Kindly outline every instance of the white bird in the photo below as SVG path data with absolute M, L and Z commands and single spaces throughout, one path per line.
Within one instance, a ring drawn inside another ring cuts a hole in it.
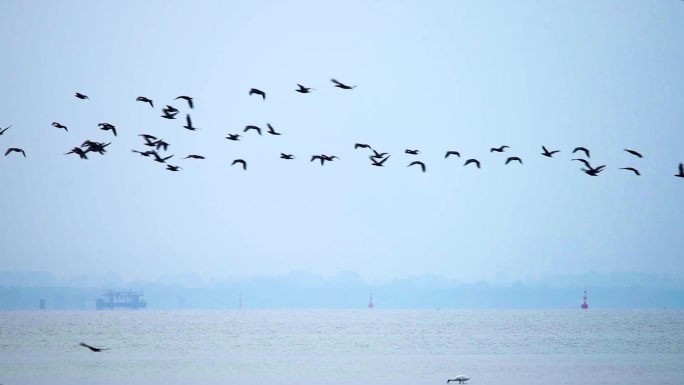
M 446 380 L 448 381 L 446 382 L 449 383 L 452 381 L 459 382 L 457 383 L 462 384 L 469 380 L 470 378 L 464 375 L 459 375 L 455 377 L 455 378 Z

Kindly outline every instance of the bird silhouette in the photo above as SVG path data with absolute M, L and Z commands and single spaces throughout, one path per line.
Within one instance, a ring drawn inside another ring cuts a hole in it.
M 298 89 L 295 90 L 295 91 L 303 94 L 310 93 L 311 90 L 315 90 L 312 88 L 305 87 L 302 85 L 297 83 Z
M 153 108 L 154 108 L 153 101 L 146 97 L 140 96 L 136 98 L 136 101 L 138 101 L 142 102 L 147 103 Z
M 11 153 L 14 152 L 21 153 L 26 159 L 26 155 L 24 150 L 20 148 L 8 148 L 4 154 L 6 156 Z
M 236 134 L 227 134 L 226 139 L 234 141 L 238 141 L 241 136 L 242 135 Z
M 249 95 L 254 95 L 254 94 L 262 96 L 262 98 L 264 101 L 266 97 L 266 93 L 263 91 L 255 88 L 251 88 L 249 92 Z
M 141 156 L 148 157 L 151 155 L 155 154 L 156 152 L 152 150 L 141 152 L 143 151 L 133 150 L 132 151 L 132 152 L 140 154 Z
M 246 170 L 247 166 L 247 164 L 245 160 L 241 159 L 236 159 L 231 163 L 231 167 L 232 166 L 236 164 L 241 164 L 243 168 L 243 170 Z
M 205 157 L 200 155 L 191 154 L 182 159 L 205 159 Z
M 64 155 L 75 154 L 79 155 L 80 159 L 88 159 L 86 153 L 87 152 L 83 150 L 79 147 L 74 147 L 67 153 Z
M 579 161 L 583 163 L 587 168 L 591 169 L 592 167 L 590 163 L 587 160 L 578 158 L 573 158 L 575 159 L 571 159 L 571 161 Z
M 422 172 L 426 172 L 426 167 L 424 163 L 420 161 L 413 161 L 406 167 L 410 167 L 414 165 L 419 165 L 421 167 L 422 171 Z
M 247 132 L 249 130 L 255 130 L 260 135 L 262 135 L 262 132 L 260 127 L 253 125 L 249 125 L 244 128 L 243 132 Z
M 168 119 L 176 119 L 176 115 L 177 115 L 179 111 L 174 107 L 167 104 L 166 108 L 162 109 L 163 114 L 161 117 Z
M 374 149 L 372 149 L 372 150 L 374 154 L 375 155 L 371 155 L 371 158 L 378 159 L 380 159 L 384 157 L 389 154 L 386 152 L 384 152 L 380 153 Z
M 6 131 L 13 126 L 11 126 L 11 125 L 5 128 L 0 130 L 0 135 L 3 135 L 5 132 Z
M 167 157 L 162 158 L 155 150 L 152 154 L 155 158 L 154 161 L 161 163 L 165 163 L 168 159 L 172 158 L 175 155 L 171 155 Z
M 370 165 L 374 166 L 383 167 L 384 163 L 389 159 L 391 155 L 386 156 L 388 157 L 382 158 L 379 162 L 374 156 L 370 156 L 369 158 L 372 162 L 372 164 Z
M 139 134 L 138 136 L 142 137 L 145 139 L 146 143 L 146 145 L 153 146 L 154 146 L 153 142 L 157 140 L 157 137 L 147 134 Z
M 451 150 L 446 152 L 444 157 L 445 159 L 449 157 L 450 155 L 454 155 L 458 157 L 461 157 L 461 154 L 457 151 L 456 151 Z
M 460 375 L 452 379 L 448 379 L 447 382 L 448 385 L 451 382 L 459 382 L 457 383 L 462 384 L 464 383 L 470 379 L 469 377 L 462 375 Z
M 673 176 L 684 178 L 684 163 L 679 163 L 678 170 L 678 174 L 676 174 Z
M 67 126 L 65 126 L 57 122 L 52 122 L 52 126 L 55 127 L 59 129 L 64 129 L 67 133 L 68 131 L 68 130 Z
M 75 97 L 82 100 L 86 99 L 90 99 L 89 98 L 88 96 L 78 92 L 76 92 L 75 95 Z
M 99 123 L 98 125 L 100 129 L 106 131 L 110 130 L 113 132 L 114 136 L 117 136 L 117 132 L 115 126 L 111 124 L 107 123 Z
M 332 161 L 335 159 L 340 159 L 336 156 L 329 156 L 322 154 L 320 155 L 313 155 L 311 158 L 310 162 L 312 162 L 315 160 L 319 160 L 321 165 L 322 167 L 326 161 Z
M 83 347 L 85 347 L 89 349 L 93 352 L 101 352 L 107 350 L 111 350 L 108 348 L 97 348 L 86 344 L 82 342 L 79 345 Z
M 577 153 L 575 152 L 580 151 L 584 152 L 588 159 L 589 157 L 590 159 L 590 151 L 584 147 L 577 147 L 573 149 L 572 153 Z
M 406 154 L 415 155 L 419 154 L 420 152 L 420 151 L 416 149 L 412 150 L 410 149 L 406 149 L 405 152 Z
M 363 148 L 372 149 L 370 145 L 368 144 L 359 143 L 355 143 L 354 148 L 354 149 Z
M 186 114 L 186 125 L 182 126 L 186 129 L 193 131 L 197 130 L 198 128 L 193 126 L 192 124 L 192 120 L 191 119 L 190 114 Z
M 623 170 L 628 170 L 633 172 L 638 176 L 640 176 L 641 175 L 639 171 L 635 168 L 631 167 L 626 167 L 622 168 L 619 168 Z
M 511 156 L 513 157 L 508 157 L 505 163 L 506 165 L 510 162 L 513 161 L 517 161 L 521 164 L 523 164 L 522 160 L 519 157 L 515 156 Z
M 643 158 L 642 154 L 634 150 L 629 149 L 625 149 L 623 150 L 631 154 L 640 158 Z
M 183 95 L 175 98 L 175 100 L 181 99 L 186 100 L 188 104 L 190 109 L 194 109 L 193 98 L 188 96 Z
M 177 166 L 167 165 L 166 168 L 167 170 L 175 172 L 181 170 L 179 169 L 183 169 L 179 166 Z
M 543 151 L 544 152 L 540 154 L 542 155 L 551 158 L 556 153 L 560 152 L 560 150 L 549 151 L 545 146 L 542 146 Z
M 163 147 L 164 151 L 167 151 L 168 147 L 170 144 L 161 139 L 160 139 L 156 141 L 151 144 L 158 150 Z
M 472 163 L 473 164 L 475 164 L 478 169 L 482 168 L 480 162 L 476 159 L 471 159 L 473 158 L 466 160 L 466 163 L 465 161 L 464 166 L 466 166 Z
M 102 155 L 106 152 L 106 147 L 110 145 L 112 143 L 94 142 L 89 140 L 85 140 L 81 146 L 82 147 L 87 147 L 86 153 L 89 152 L 96 152 Z
M 350 90 L 355 88 L 357 86 L 350 86 L 340 82 L 333 78 L 333 79 L 330 80 L 336 85 L 333 87 L 342 88 L 340 89 Z
M 504 152 L 507 148 L 511 148 L 509 146 L 505 145 L 502 146 L 497 148 L 490 148 L 490 153 L 493 152 L 497 152 L 501 153 Z
M 291 160 L 295 158 L 295 156 L 291 154 L 280 153 L 280 158 L 283 159 Z
M 598 175 L 605 167 L 605 165 L 603 165 L 596 168 L 584 169 L 581 170 L 585 172 L 585 173 L 591 176 L 598 176 Z
M 268 130 L 266 131 L 270 134 L 275 135 L 281 135 L 281 133 L 276 132 L 270 123 L 267 123 Z

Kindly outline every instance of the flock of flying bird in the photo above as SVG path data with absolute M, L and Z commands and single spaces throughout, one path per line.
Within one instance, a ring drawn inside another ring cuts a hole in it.
M 180 171 L 182 167 L 166 163 L 175 155 L 161 156 L 160 151 L 166 152 L 170 144 L 161 139 L 149 134 L 140 134 L 144 141 L 143 145 L 152 148 L 144 151 L 136 150 L 131 151 L 145 157 L 150 157 L 156 162 L 166 165 L 166 169 L 170 171 Z M 79 146 L 74 147 L 64 155 L 76 154 L 82 159 L 88 159 L 88 153 L 106 154 L 108 143 L 86 140 Z M 605 169 L 606 165 L 594 166 L 590 163 L 590 151 L 584 147 L 575 147 L 571 153 L 582 153 L 585 157 L 571 159 L 583 164 L 581 171 L 591 176 L 597 176 Z M 372 166 L 383 167 L 391 155 L 386 152 L 379 152 L 368 144 L 362 143 L 355 143 L 354 149 L 369 149 L 372 153 L 369 157 Z M 162 110 L 162 119 L 174 120 L 180 112 L 178 108 L 167 104 Z M 310 162 L 319 161 L 322 167 L 326 162 L 330 162 L 340 158 L 335 155 L 317 154 L 311 156 Z M 116 138 L 117 134 L 116 126 L 110 123 L 103 122 L 98 124 L 99 130 L 110 131 Z M 190 131 L 195 131 L 200 128 L 194 126 L 190 114 L 186 112 L 184 128 Z M 252 131 L 261 136 L 263 131 L 261 127 L 254 125 L 247 125 L 243 130 L 243 134 Z M 334 79 L 330 79 L 334 86 L 343 90 L 352 90 L 357 86 L 350 86 Z M 11 147 L 4 152 L 5 157 L 12 153 L 18 153 L 26 157 L 26 153 L 23 148 Z M 175 98 L 175 100 L 184 100 L 190 109 L 194 108 L 193 97 L 182 95 Z M 470 158 L 464 161 L 463 166 L 473 165 L 480 170 L 482 164 L 478 159 Z M 256 88 L 251 88 L 247 94 L 259 96 L 266 101 L 266 92 Z M 297 84 L 295 91 L 301 94 L 307 94 L 316 89 Z M 424 173 L 427 169 L 426 164 L 418 159 L 409 163 L 407 167 L 418 166 Z M 550 151 L 543 145 L 541 155 L 551 158 L 561 150 Z M 144 96 L 138 96 L 136 101 L 148 104 L 154 109 L 154 101 Z M 511 147 L 505 145 L 498 147 L 490 148 L 490 153 L 503 153 Z M 514 161 L 523 165 L 523 160 L 517 156 L 508 156 L 505 161 L 505 166 Z M 247 162 L 243 159 L 234 159 L 230 165 L 240 165 L 243 169 L 247 170 Z M 242 135 L 237 133 L 227 133 L 226 139 L 232 141 L 239 141 Z M 277 136 L 282 135 L 268 122 L 266 133 Z M 443 155 L 445 159 L 452 156 L 461 158 L 460 151 L 450 150 Z M 637 176 L 642 175 L 638 169 L 632 166 L 619 168 L 633 173 Z M 684 163 L 679 163 L 676 177 L 684 178 Z M 68 133 L 68 127 L 58 122 L 53 122 L 52 126 Z M 623 149 L 628 153 L 638 158 L 643 158 L 642 154 L 632 149 Z M 405 149 L 405 155 L 420 155 L 419 149 Z M 281 153 L 279 158 L 287 160 L 296 159 L 293 154 Z M 202 160 L 204 156 L 196 154 L 191 154 L 182 159 L 189 159 Z M 88 96 L 77 91 L 74 96 L 81 100 L 89 100 Z M 0 128 L 1 137 L 11 126 L 4 128 Z

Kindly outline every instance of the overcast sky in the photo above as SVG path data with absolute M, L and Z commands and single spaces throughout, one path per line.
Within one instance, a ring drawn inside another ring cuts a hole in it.
M 45 270 L 59 275 L 116 271 L 128 278 L 151 278 L 163 274 L 195 273 L 204 277 L 283 273 L 298 270 L 327 275 L 351 269 L 372 280 L 429 272 L 463 280 L 533 278 L 546 274 L 637 271 L 684 275 L 684 179 L 673 177 L 684 158 L 684 2 L 673 0 L 635 1 L 347 1 L 303 1 L 188 2 L 172 1 L 5 1 L 0 12 L 0 127 L 13 126 L 0 137 L 0 149 L 22 147 L 28 158 L 15 154 L 0 158 L 0 270 Z M 183 168 L 176 174 L 130 150 L 145 150 L 141 133 L 153 134 L 169 142 L 170 163 Z M 111 142 L 106 155 L 90 154 L 87 161 L 63 154 L 87 139 Z M 593 165 L 608 165 L 598 178 L 583 174 L 571 151 L 577 145 L 589 147 Z M 245 125 L 265 126 L 269 121 L 282 136 L 246 134 L 236 143 L 223 138 L 228 133 L 240 133 Z M 369 166 L 368 150 L 353 148 L 358 141 L 392 155 L 383 168 Z M 179 120 L 161 119 L 161 109 L 166 103 L 180 108 Z M 308 159 L 320 152 L 341 158 L 322 167 Z M 200 131 L 191 132 L 181 128 L 187 111 Z M 101 121 L 116 125 L 118 138 L 96 127 Z M 541 145 L 562 151 L 551 160 L 540 155 Z M 174 97 L 187 94 L 196 98 L 193 111 Z M 332 87 L 333 77 L 358 88 L 348 91 Z M 247 172 L 229 165 L 237 157 L 248 161 Z M 425 161 L 427 172 L 405 167 L 413 160 Z M 295 93 L 296 82 L 316 89 L 308 95 Z M 471 156 L 483 162 L 480 170 L 462 165 Z M 266 100 L 247 94 L 252 86 L 266 91 Z M 508 154 L 522 157 L 524 165 L 503 163 Z M 507 154 L 491 154 L 488 148 L 508 144 Z M 135 101 L 137 95 L 153 98 L 156 108 Z M 459 150 L 463 158 L 443 159 L 446 150 Z M 641 178 L 619 168 L 628 165 L 642 170 Z M 202 154 L 207 160 L 182 160 L 187 154 Z M 643 160 L 627 154 L 624 147 L 641 151 Z M 294 153 L 296 160 L 279 159 L 279 152 Z M 68 133 L 51 126 L 53 120 L 68 126 Z M 76 91 L 89 95 L 87 102 L 73 98 Z M 418 156 L 403 154 L 406 148 L 421 150 Z

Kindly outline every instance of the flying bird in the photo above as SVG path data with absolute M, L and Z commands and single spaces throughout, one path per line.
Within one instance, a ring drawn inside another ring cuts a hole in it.
M 26 155 L 24 150 L 20 148 L 8 148 L 4 154 L 6 156 L 11 153 L 14 152 L 21 153 L 26 159 Z
M 389 159 L 391 155 L 388 155 L 388 156 L 379 161 L 373 156 L 370 156 L 369 158 L 372 162 L 372 164 L 370 165 L 374 166 L 383 167 L 384 163 Z
M 640 158 L 643 158 L 642 154 L 634 150 L 628 149 L 624 149 L 624 151 L 625 151 Z
M 592 167 L 588 161 L 584 159 L 574 158 L 575 159 L 571 159 L 571 161 L 579 161 L 583 163 L 587 168 L 591 169 Z
M 182 95 L 175 98 L 175 100 L 181 99 L 186 100 L 191 110 L 192 109 L 194 108 L 193 99 L 192 97 Z
M 480 162 L 476 159 L 471 159 L 473 158 L 466 160 L 466 163 L 465 161 L 464 166 L 466 166 L 472 163 L 473 164 L 475 164 L 478 169 L 482 168 Z
M 501 153 L 505 151 L 505 149 L 510 148 L 509 146 L 505 145 L 502 146 L 498 148 L 490 148 L 490 152 L 497 152 Z
M 312 88 L 305 87 L 302 85 L 297 83 L 298 89 L 295 90 L 295 91 L 303 94 L 310 93 L 311 90 L 315 90 Z
M 448 379 L 447 382 L 447 384 L 453 381 L 453 382 L 457 382 L 460 384 L 462 384 L 469 380 L 470 378 L 466 376 L 462 375 L 458 375 L 458 376 L 452 379 Z
M 513 161 L 517 161 L 521 164 L 523 164 L 522 160 L 519 157 L 515 156 L 511 156 L 513 157 L 508 157 L 505 163 L 506 165 L 510 162 Z
M 589 157 L 590 159 L 590 151 L 584 147 L 577 147 L 573 149 L 572 153 L 574 153 L 578 151 L 581 151 L 585 153 L 588 159 Z
M 3 135 L 5 131 L 6 131 L 13 126 L 11 126 L 11 125 L 5 128 L 0 130 L 0 135 Z
M 384 152 L 380 153 L 374 149 L 371 150 L 374 152 L 374 155 L 371 156 L 371 158 L 378 159 L 380 159 L 384 157 L 389 154 L 386 152 Z
M 684 163 L 679 163 L 678 170 L 678 174 L 676 174 L 673 176 L 684 178 Z
M 59 129 L 64 129 L 67 133 L 68 131 L 68 130 L 67 126 L 65 126 L 57 122 L 52 122 L 52 126 L 55 127 Z
M 89 99 L 89 97 L 88 96 L 78 92 L 76 92 L 75 95 L 75 97 L 83 100 L 85 99 Z
M 238 141 L 241 135 L 237 134 L 227 134 L 226 139 L 234 141 Z
M 545 146 L 542 146 L 543 151 L 544 152 L 540 154 L 542 155 L 551 158 L 556 153 L 560 152 L 560 150 L 549 151 Z
M 97 348 L 86 344 L 82 342 L 78 345 L 85 347 L 89 349 L 93 352 L 99 352 L 107 350 L 109 350 L 109 348 Z
M 177 116 L 178 111 L 175 107 L 168 105 L 167 104 L 166 108 L 162 109 L 164 115 L 160 116 L 167 119 L 176 119 L 176 114 Z
M 115 126 L 111 124 L 107 123 L 99 123 L 98 125 L 100 129 L 106 131 L 110 130 L 113 132 L 114 136 L 117 136 L 117 132 Z
M 64 155 L 75 154 L 79 155 L 80 159 L 88 159 L 86 153 L 87 152 L 83 150 L 79 147 L 74 147 L 67 153 Z
M 406 167 L 410 167 L 414 165 L 420 165 L 422 172 L 426 172 L 426 167 L 424 163 L 420 161 L 413 161 Z
M 244 128 L 243 132 L 247 132 L 249 130 L 256 130 L 259 135 L 262 135 L 261 127 L 260 129 L 258 126 L 253 125 L 249 125 Z
M 148 157 L 151 155 L 152 155 L 156 152 L 152 150 L 148 151 L 144 151 L 144 152 L 136 150 L 132 150 L 132 152 L 140 154 L 141 156 Z
M 628 170 L 633 172 L 638 176 L 640 176 L 641 175 L 639 171 L 636 169 L 632 167 L 626 167 L 622 168 L 619 168 L 623 170 Z
M 369 144 L 355 143 L 354 148 L 355 149 L 361 148 L 365 148 L 372 149 L 370 145 Z
M 406 154 L 415 155 L 419 154 L 420 152 L 420 151 L 416 149 L 412 150 L 410 149 L 406 149 L 405 152 Z
M 342 88 L 340 89 L 350 90 L 355 88 L 357 86 L 350 86 L 340 82 L 333 78 L 333 79 L 330 80 L 336 85 L 333 87 Z
M 454 155 L 458 157 L 461 157 L 461 154 L 457 151 L 449 150 L 451 151 L 447 151 L 444 157 L 445 159 L 449 157 L 450 155 Z
M 156 151 L 151 154 L 155 157 L 154 161 L 161 163 L 165 163 L 168 159 L 172 158 L 175 155 L 171 155 L 163 158 L 159 156 L 159 155 Z
M 151 144 L 158 150 L 163 147 L 164 151 L 167 151 L 168 147 L 170 144 L 161 139 L 160 139 L 156 141 Z
M 146 145 L 150 145 L 153 146 L 154 141 L 158 140 L 157 139 L 157 137 L 147 134 L 141 134 L 137 135 L 140 136 L 144 138 L 146 142 Z
M 247 164 L 245 160 L 241 159 L 236 159 L 231 163 L 231 167 L 232 166 L 239 163 L 240 164 L 242 164 L 243 170 L 246 170 L 247 166 Z
M 140 96 L 136 98 L 136 101 L 138 101 L 142 102 L 147 103 L 153 108 L 154 108 L 153 102 L 151 99 L 141 96 Z
M 190 154 L 192 155 L 189 155 L 182 159 L 205 159 L 205 157 L 200 155 Z
M 280 153 L 280 157 L 281 159 L 285 159 L 290 160 L 295 158 L 294 155 L 290 154 Z
M 87 147 L 86 153 L 89 152 L 96 152 L 102 155 L 106 152 L 106 147 L 112 143 L 94 142 L 89 140 L 85 140 L 81 146 L 82 147 Z
M 270 134 L 275 135 L 281 135 L 281 133 L 276 132 L 270 123 L 267 123 L 268 130 L 266 131 Z
M 326 160 L 327 161 L 332 161 L 335 159 L 340 159 L 336 156 L 330 156 L 322 154 L 320 155 L 313 155 L 311 158 L 310 162 L 314 162 L 313 161 L 318 159 L 320 162 L 321 166 L 323 166 Z
M 265 92 L 255 88 L 251 88 L 249 92 L 249 95 L 254 95 L 254 94 L 262 96 L 262 98 L 264 101 L 266 97 L 266 93 Z
M 193 131 L 197 130 L 198 128 L 193 126 L 192 123 L 191 119 L 190 114 L 186 114 L 186 125 L 182 126 L 186 129 Z
M 167 165 L 166 169 L 170 171 L 171 171 L 175 172 L 181 170 L 179 169 L 183 169 L 179 166 L 177 166 Z

